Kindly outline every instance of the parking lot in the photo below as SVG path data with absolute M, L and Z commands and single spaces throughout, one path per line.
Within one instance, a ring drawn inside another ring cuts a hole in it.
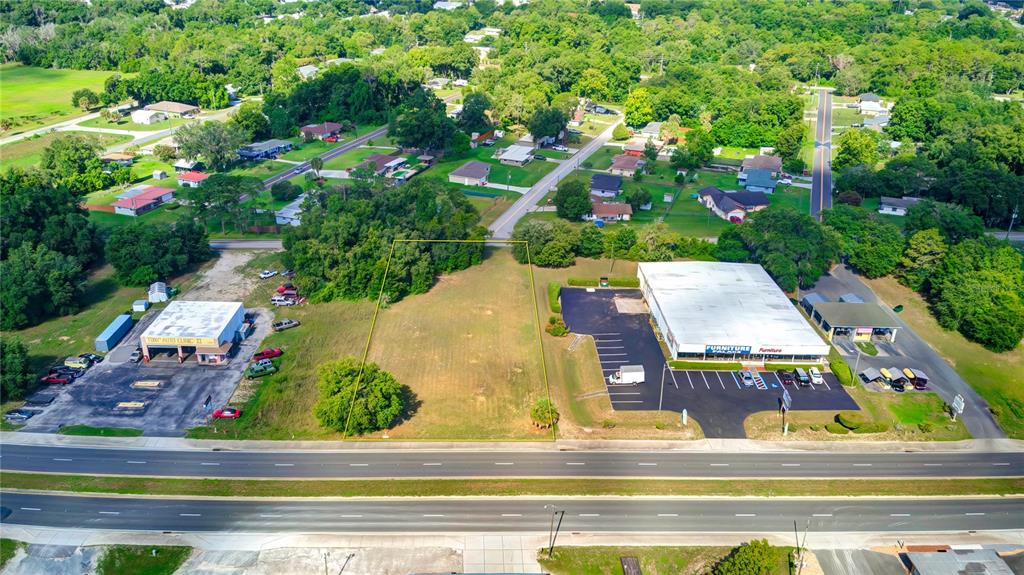
M 193 359 L 182 364 L 173 361 L 154 361 L 149 364 L 135 364 L 128 361 L 142 333 L 157 314 L 149 314 L 137 324 L 121 344 L 107 355 L 104 361 L 94 366 L 68 386 L 53 386 L 44 392 L 57 394 L 54 401 L 28 420 L 23 431 L 56 432 L 61 426 L 80 425 L 142 429 L 145 435 L 160 436 L 182 436 L 187 429 L 206 423 L 209 412 L 203 406 L 208 397 L 210 410 L 223 406 L 232 395 L 250 358 L 270 331 L 271 315 L 263 310 L 248 310 L 256 313 L 255 332 L 236 347 L 233 357 L 225 366 L 198 365 Z M 139 381 L 159 382 L 159 386 L 139 387 Z M 139 402 L 141 406 L 117 406 L 126 402 Z
M 751 413 L 779 409 L 783 385 L 774 372 L 760 372 L 763 384 L 747 387 L 741 382 L 735 373 L 727 371 L 690 371 L 669 369 L 642 302 L 639 290 L 595 290 L 563 288 L 561 294 L 562 313 L 571 332 L 593 336 L 603 372 L 606 377 L 623 365 L 644 365 L 646 382 L 636 386 L 608 386 L 608 391 L 614 410 L 657 410 L 660 402 L 664 410 L 680 412 L 684 409 L 700 423 L 706 437 L 719 438 L 745 438 L 743 422 Z M 825 384 L 802 387 L 789 385 L 793 410 L 853 410 L 860 409 L 831 373 L 825 373 Z

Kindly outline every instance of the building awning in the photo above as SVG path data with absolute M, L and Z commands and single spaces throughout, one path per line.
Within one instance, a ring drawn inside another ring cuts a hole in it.
M 219 347 L 205 346 L 197 346 L 195 350 L 196 354 L 203 354 L 212 355 L 225 354 L 229 352 L 233 344 L 231 341 L 222 343 Z
M 814 309 L 832 328 L 841 327 L 854 328 L 858 327 L 885 328 L 895 329 L 899 327 L 897 323 L 884 308 L 872 303 L 822 302 L 814 305 Z

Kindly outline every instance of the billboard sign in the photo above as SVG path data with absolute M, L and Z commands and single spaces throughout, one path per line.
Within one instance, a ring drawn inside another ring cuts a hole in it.
M 710 354 L 734 354 L 747 355 L 751 353 L 751 346 L 723 345 L 706 345 L 706 349 L 705 353 Z
M 785 411 L 791 411 L 792 399 L 787 389 L 783 389 L 782 402 L 782 406 Z
M 965 401 L 961 394 L 957 394 L 954 399 L 952 403 L 952 407 L 954 411 L 958 414 L 963 414 L 965 406 Z

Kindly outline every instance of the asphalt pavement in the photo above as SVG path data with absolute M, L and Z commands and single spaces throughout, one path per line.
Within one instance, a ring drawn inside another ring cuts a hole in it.
M 4 524 L 102 530 L 133 530 L 186 532 L 282 533 L 295 532 L 399 533 L 536 532 L 547 531 L 553 511 L 565 511 L 560 525 L 563 532 L 627 533 L 632 532 L 702 532 L 780 533 L 792 531 L 794 519 L 809 520 L 813 532 L 890 532 L 897 533 L 1021 529 L 1024 525 L 1024 500 L 1017 498 L 983 499 L 898 499 L 841 498 L 827 499 L 655 498 L 426 498 L 329 500 L 203 499 L 144 497 L 92 497 L 3 491 L 1 517 Z
M 811 216 L 819 220 L 821 211 L 832 207 L 831 137 L 832 125 L 832 101 L 831 90 L 823 88 L 819 90 L 819 102 L 815 127 L 815 137 L 813 157 L 811 200 L 810 204 Z
M 331 452 L 290 451 L 190 451 L 3 444 L 2 471 L 217 478 L 333 478 L 357 479 L 380 478 L 558 477 L 757 478 L 840 478 L 1003 477 L 1024 475 L 1024 453 L 940 452 L 891 453 L 772 452 L 734 453 L 723 452 L 621 451 L 353 451 Z
M 388 128 L 384 126 L 371 131 L 363 135 L 353 139 L 318 156 L 325 162 L 361 146 L 370 140 L 381 137 L 387 134 Z M 280 181 L 289 179 L 311 169 L 310 161 L 306 161 L 283 172 L 264 180 L 263 184 L 264 188 L 269 188 L 274 184 Z

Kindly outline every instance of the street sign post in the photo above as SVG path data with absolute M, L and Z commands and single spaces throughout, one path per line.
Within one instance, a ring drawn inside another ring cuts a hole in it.
M 791 409 L 792 399 L 787 389 L 784 388 L 780 403 L 781 415 L 782 413 L 783 433 L 784 436 L 788 435 L 788 425 L 786 421 L 786 413 Z
M 951 405 L 953 413 L 952 421 L 956 421 L 956 416 L 963 413 L 965 406 L 965 401 L 962 395 L 957 394 L 954 399 Z

